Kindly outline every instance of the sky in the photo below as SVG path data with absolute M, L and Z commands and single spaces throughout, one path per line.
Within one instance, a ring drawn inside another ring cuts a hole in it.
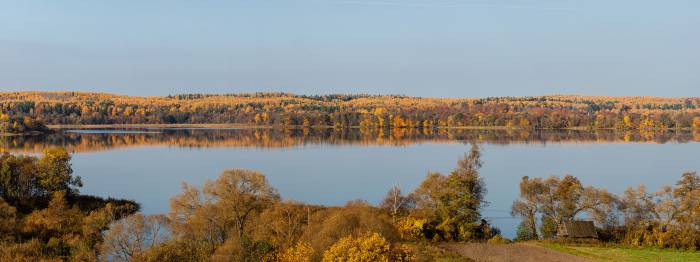
M 41 90 L 93 91 L 132 95 L 164 95 L 182 93 L 226 93 L 276 91 L 304 94 L 362 93 L 441 97 L 523 96 L 557 94 L 683 96 L 700 96 L 700 0 L 296 0 L 252 0 L 202 1 L 154 0 L 74 1 L 0 0 L 0 91 Z

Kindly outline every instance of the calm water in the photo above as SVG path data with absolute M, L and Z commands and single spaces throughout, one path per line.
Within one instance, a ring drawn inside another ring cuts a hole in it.
M 136 130 L 90 130 L 66 131 L 44 136 L 16 137 L 0 137 L 0 145 L 8 151 L 35 154 L 48 147 L 62 146 L 74 153 L 73 164 L 75 175 L 81 176 L 85 185 L 81 192 L 98 196 L 134 199 L 142 204 L 142 210 L 147 213 L 167 213 L 168 199 L 179 192 L 182 181 L 200 186 L 206 179 L 215 179 L 222 170 L 229 168 L 247 168 L 262 171 L 283 197 L 315 204 L 343 205 L 346 201 L 361 198 L 377 204 L 392 185 L 398 184 L 406 191 L 411 191 L 420 183 L 428 171 L 449 172 L 461 156 L 470 149 L 470 141 L 482 144 L 484 165 L 481 171 L 488 189 L 487 200 L 491 203 L 483 213 L 509 237 L 513 237 L 518 221 L 509 216 L 510 204 L 517 198 L 519 181 L 522 176 L 576 175 L 585 184 L 606 188 L 620 194 L 626 187 L 645 184 L 654 191 L 660 186 L 674 183 L 684 171 L 700 171 L 700 134 L 686 133 L 630 134 L 610 132 L 558 131 L 453 130 L 437 132 L 396 130 L 380 132 L 353 130 L 193 129 L 140 129 Z

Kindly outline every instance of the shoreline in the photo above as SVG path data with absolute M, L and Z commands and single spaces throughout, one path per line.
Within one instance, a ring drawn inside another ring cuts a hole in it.
M 40 135 L 47 134 L 55 132 L 55 129 L 48 128 L 50 129 L 46 131 L 32 131 L 20 133 L 4 133 L 0 132 L 0 137 L 17 136 L 21 136 Z
M 195 129 L 200 128 L 204 129 L 211 128 L 216 128 L 225 129 L 230 128 L 253 129 L 269 129 L 273 128 L 288 129 L 299 129 L 303 128 L 318 129 L 346 128 L 351 129 L 357 129 L 361 126 L 346 126 L 342 127 L 326 126 L 279 125 L 258 125 L 231 123 L 221 124 L 203 123 L 201 124 L 93 124 L 47 125 L 48 128 L 54 130 L 77 129 L 107 129 L 130 128 L 161 128 L 165 129 L 172 128 L 190 128 Z M 560 128 L 529 128 L 519 127 L 497 126 L 456 126 L 454 127 L 430 127 L 436 129 L 475 130 L 518 130 L 559 131 L 589 131 L 593 132 L 598 131 L 636 132 L 679 131 L 684 131 L 689 132 L 695 130 L 690 128 L 683 128 L 681 129 L 671 128 L 648 130 L 619 130 L 612 128 L 598 128 L 582 127 Z M 423 127 L 400 127 L 407 129 L 417 129 Z M 386 129 L 394 129 L 392 126 Z
M 68 125 L 47 125 L 48 128 L 53 129 L 60 129 L 58 130 L 67 129 L 103 129 L 126 128 L 272 128 L 277 126 L 265 125 L 235 124 L 85 124 L 87 125 L 79 124 L 72 124 Z

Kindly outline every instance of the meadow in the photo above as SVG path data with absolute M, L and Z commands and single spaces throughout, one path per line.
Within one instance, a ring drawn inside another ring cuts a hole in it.
M 538 245 L 565 253 L 578 256 L 592 259 L 596 261 L 626 262 L 658 261 L 678 262 L 685 261 L 700 261 L 700 252 L 694 251 L 670 249 L 648 248 L 612 247 L 598 246 L 568 245 L 559 243 L 545 242 L 538 243 Z

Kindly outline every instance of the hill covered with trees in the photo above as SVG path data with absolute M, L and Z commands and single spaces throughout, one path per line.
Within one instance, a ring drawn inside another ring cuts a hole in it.
M 50 124 L 176 124 L 199 123 L 231 123 L 257 125 L 314 126 L 384 128 L 459 127 L 475 127 L 576 128 L 605 128 L 625 130 L 674 129 L 700 128 L 700 98 L 565 96 L 471 98 L 426 98 L 395 95 L 325 95 L 313 96 L 278 93 L 222 94 L 188 94 L 158 97 L 141 97 L 96 93 L 68 92 L 0 92 L 0 107 L 5 114 L 18 119 L 25 117 Z

